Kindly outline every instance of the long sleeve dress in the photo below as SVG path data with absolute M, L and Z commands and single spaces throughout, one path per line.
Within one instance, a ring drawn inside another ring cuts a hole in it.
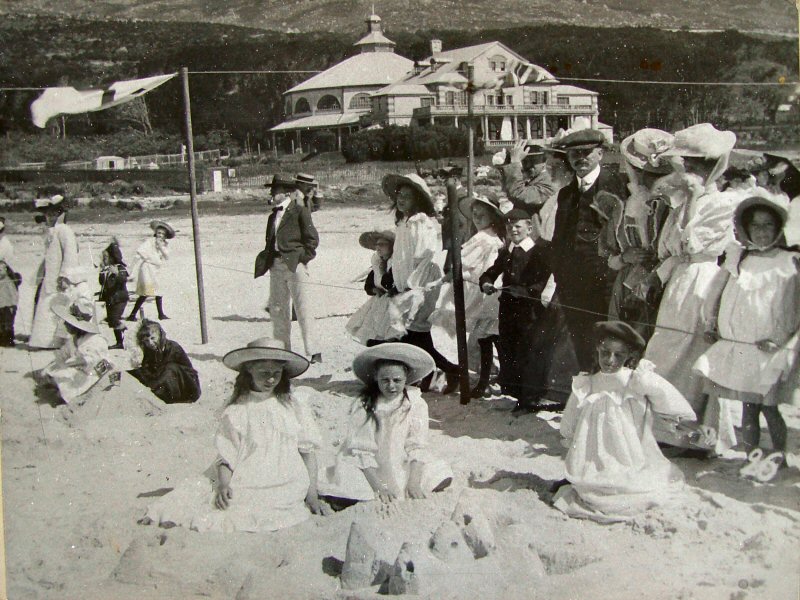
M 672 211 L 666 221 L 658 245 L 658 252 L 661 262 L 657 272 L 665 286 L 656 321 L 656 330 L 648 343 L 644 357 L 656 365 L 656 371 L 678 389 L 697 411 L 702 412 L 703 407 L 700 403 L 702 397 L 703 377 L 693 369 L 694 362 L 710 347 L 703 337 L 704 326 L 701 312 L 705 299 L 711 294 L 720 278 L 718 258 L 734 240 L 733 216 L 735 208 L 744 198 L 741 192 L 718 192 L 705 189 Z
M 51 310 L 52 303 L 61 295 L 58 289 L 58 278 L 64 271 L 78 266 L 78 244 L 74 233 L 70 227 L 64 223 L 62 215 L 57 221 L 55 225 L 47 230 L 45 245 L 45 255 L 44 260 L 39 270 L 38 283 L 40 287 L 37 296 L 29 345 L 38 348 L 55 348 L 61 345 L 61 339 L 56 337 L 57 324 L 61 321 Z
M 765 253 L 749 253 L 737 267 L 735 258 L 725 263 L 731 274 L 720 298 L 717 324 L 721 339 L 712 345 L 695 363 L 695 368 L 716 386 L 716 391 L 726 398 L 774 406 L 780 401 L 775 392 L 776 386 L 789 369 L 796 351 L 796 336 L 800 322 L 800 274 L 798 270 L 798 253 L 775 249 Z M 755 347 L 755 342 L 769 338 L 781 348 L 775 353 L 764 352 Z
M 503 246 L 503 242 L 493 230 L 487 229 L 478 232 L 462 245 L 461 256 L 464 285 L 465 320 L 468 335 L 477 340 L 498 334 L 498 318 L 499 308 L 498 295 L 487 295 L 482 293 L 479 284 L 479 277 L 494 264 L 500 250 Z M 455 311 L 453 283 L 445 283 L 441 289 L 435 312 L 430 316 L 432 338 L 436 349 L 450 361 L 457 362 L 457 347 L 455 325 Z
M 101 334 L 87 334 L 80 337 L 77 342 L 71 337 L 56 351 L 54 360 L 43 369 L 43 373 L 49 376 L 57 386 L 62 399 L 68 403 L 72 403 L 93 386 L 100 378 L 105 371 L 96 368 L 100 362 L 109 360 L 108 346 L 106 341 Z
M 635 370 L 624 368 L 613 374 L 577 375 L 573 381 L 573 389 L 561 420 L 561 434 L 569 448 L 566 458 L 566 477 L 571 485 L 562 487 L 556 495 L 554 505 L 568 515 L 606 522 L 622 521 L 669 500 L 670 496 L 682 486 L 683 474 L 662 455 L 652 431 L 653 418 L 694 419 L 694 413 L 685 398 L 668 382 L 654 372 L 652 363 L 642 360 Z
M 307 519 L 310 513 L 304 502 L 311 482 L 301 454 L 315 452 L 321 445 L 321 437 L 307 402 L 307 392 L 300 387 L 291 392 L 289 401 L 283 402 L 271 393 L 250 391 L 224 410 L 215 437 L 218 456 L 212 467 L 213 478 L 203 476 L 184 480 L 176 489 L 148 507 L 147 517 L 157 523 L 169 522 L 198 531 L 273 531 L 292 526 Z M 230 485 L 233 495 L 228 509 L 221 510 L 214 507 L 216 468 L 222 462 L 232 469 Z
M 138 247 L 136 251 L 136 261 L 132 269 L 132 273 L 136 278 L 136 293 L 140 296 L 157 296 L 161 295 L 158 279 L 158 272 L 163 265 L 168 259 L 169 254 L 168 248 L 165 243 L 159 247 L 156 243 L 156 238 L 152 237 L 147 240 Z
M 429 318 L 435 308 L 439 293 L 438 289 L 426 290 L 426 285 L 439 279 L 442 275 L 441 267 L 434 259 L 440 251 L 441 243 L 438 223 L 431 217 L 423 213 L 418 213 L 398 223 L 395 230 L 394 252 L 392 258 L 392 270 L 395 287 L 399 293 L 394 301 L 400 312 L 408 329 L 413 331 L 426 332 L 430 330 Z
M 450 467 L 444 461 L 436 459 L 428 449 L 428 407 L 418 388 L 406 388 L 406 394 L 391 402 L 378 402 L 375 411 L 376 422 L 368 416 L 359 399 L 354 401 L 351 409 L 347 436 L 338 454 L 335 466 L 328 468 L 319 485 L 320 494 L 363 501 L 376 499 L 375 493 L 363 473 L 364 468 L 376 468 L 381 481 L 386 482 L 390 492 L 402 499 L 405 495 L 411 461 L 417 461 L 423 464 L 421 487 L 424 492 L 429 493 L 445 479 L 453 476 Z

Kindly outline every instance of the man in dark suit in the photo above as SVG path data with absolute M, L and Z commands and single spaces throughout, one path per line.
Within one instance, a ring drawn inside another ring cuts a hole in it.
M 600 132 L 589 128 L 571 133 L 559 141 L 559 148 L 565 151 L 570 165 L 576 176 L 570 184 L 560 190 L 557 200 L 557 208 L 552 247 L 552 264 L 559 300 L 562 304 L 567 325 L 581 371 L 590 371 L 594 364 L 594 347 L 592 336 L 594 323 L 606 320 L 615 274 L 607 264 L 611 244 L 608 236 L 613 234 L 613 227 L 607 227 L 614 206 L 622 202 L 626 196 L 622 182 L 617 176 L 601 167 L 606 137 Z
M 317 340 L 314 335 L 314 318 L 308 285 L 309 277 L 307 265 L 315 257 L 319 239 L 318 233 L 314 226 L 310 212 L 303 204 L 303 196 L 295 180 L 276 175 L 269 186 L 272 196 L 272 210 L 267 223 L 265 250 L 259 254 L 256 262 L 255 277 L 259 277 L 270 271 L 270 289 L 269 310 L 273 326 L 273 337 L 284 342 L 287 349 L 291 349 L 291 312 L 293 306 L 301 329 L 306 355 L 311 356 L 311 362 L 322 362 L 321 354 L 316 347 Z

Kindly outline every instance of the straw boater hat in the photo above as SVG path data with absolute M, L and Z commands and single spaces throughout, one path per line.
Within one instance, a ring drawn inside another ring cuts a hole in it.
M 493 211 L 496 215 L 502 218 L 503 214 L 500 206 L 500 202 L 497 198 L 473 194 L 473 197 L 466 196 L 459 201 L 459 210 L 469 221 L 472 217 L 472 208 L 475 203 L 483 204 Z
M 168 223 L 162 220 L 155 219 L 151 221 L 149 225 L 151 229 L 155 232 L 158 228 L 162 228 L 165 230 L 167 239 L 171 239 L 174 238 L 176 233 L 173 227 Z
M 382 181 L 382 188 L 384 193 L 393 200 L 395 201 L 398 189 L 401 185 L 407 185 L 419 192 L 430 208 L 429 212 L 433 212 L 433 200 L 432 193 L 422 177 L 416 174 L 399 175 L 397 174 L 387 174 Z
M 264 188 L 293 190 L 297 188 L 297 183 L 295 179 L 276 174 L 273 177 L 272 181 L 264 185 Z
M 226 354 L 223 358 L 223 364 L 231 369 L 239 371 L 244 363 L 260 360 L 269 360 L 285 362 L 284 371 L 289 378 L 297 377 L 306 371 L 309 367 L 309 361 L 301 355 L 285 349 L 285 344 L 281 341 L 266 337 L 262 337 L 252 341 L 242 348 L 236 349 Z
M 665 174 L 672 172 L 673 168 L 667 159 L 662 160 L 661 156 L 674 145 L 674 136 L 668 132 L 652 128 L 644 128 L 627 137 L 620 145 L 620 150 L 626 161 L 635 168 L 652 173 Z
M 60 194 L 57 194 L 48 198 L 39 198 L 34 200 L 34 208 L 38 210 L 43 211 L 60 207 L 65 207 L 64 200 L 64 196 Z
M 361 247 L 371 250 L 375 250 L 378 240 L 386 240 L 393 244 L 395 240 L 395 233 L 389 230 L 374 230 L 372 231 L 364 232 L 359 237 L 359 243 Z
M 731 131 L 719 131 L 712 125 L 708 123 L 703 123 L 688 127 L 675 133 L 673 147 L 663 152 L 662 156 L 698 157 L 705 159 L 718 159 L 729 154 L 732 150 L 736 142 L 736 135 Z
M 96 334 L 100 333 L 99 326 L 94 321 L 94 316 L 91 308 L 88 304 L 79 301 L 69 305 L 63 305 L 59 304 L 51 306 L 51 310 L 65 322 L 85 332 Z
M 380 361 L 395 361 L 406 365 L 409 370 L 407 384 L 414 384 L 434 371 L 435 365 L 433 358 L 425 351 L 409 344 L 398 342 L 390 342 L 377 345 L 364 351 L 355 357 L 353 364 L 353 370 L 355 374 L 362 382 L 367 383 L 373 381 L 375 373 L 375 364 Z
M 298 173 L 295 175 L 294 182 L 297 184 L 301 184 L 308 185 L 316 187 L 319 185 L 318 182 L 314 176 L 309 174 L 303 173 Z
M 595 341 L 599 343 L 604 337 L 612 337 L 620 340 L 632 347 L 637 352 L 642 353 L 646 346 L 646 342 L 642 336 L 632 327 L 627 323 L 620 321 L 605 321 L 595 323 L 594 328 L 594 335 Z
M 779 218 L 778 231 L 775 239 L 772 243 L 772 246 L 783 243 L 783 232 L 788 216 L 788 202 L 784 196 L 773 194 L 762 188 L 757 188 L 752 191 L 750 196 L 738 204 L 734 213 L 734 223 L 736 239 L 744 246 L 749 246 L 751 243 L 743 222 L 743 216 L 746 210 L 755 206 L 760 206 L 771 209 Z

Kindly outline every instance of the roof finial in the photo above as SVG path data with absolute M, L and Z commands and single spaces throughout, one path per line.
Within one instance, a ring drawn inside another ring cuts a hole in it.
M 375 6 L 373 1 L 372 6 L 372 10 L 371 14 L 375 15 Z

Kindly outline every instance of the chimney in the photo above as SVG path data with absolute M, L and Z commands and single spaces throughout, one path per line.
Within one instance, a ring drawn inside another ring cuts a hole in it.
M 434 54 L 442 52 L 442 41 L 438 39 L 431 39 L 430 44 L 431 50 L 431 54 Z

